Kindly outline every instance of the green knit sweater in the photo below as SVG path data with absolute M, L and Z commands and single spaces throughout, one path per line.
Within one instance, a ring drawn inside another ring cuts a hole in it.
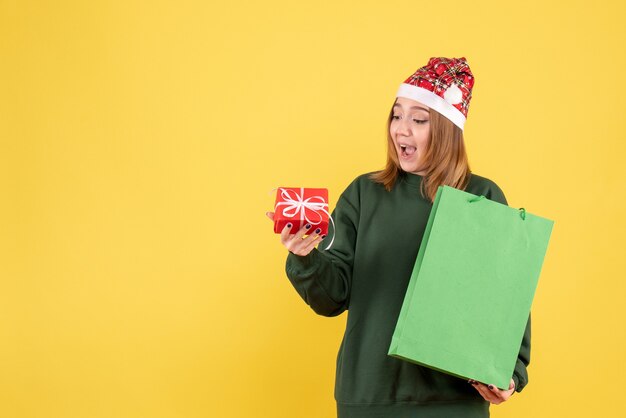
M 389 356 L 388 350 L 432 205 L 420 192 L 422 176 L 403 172 L 390 192 L 383 185 L 370 180 L 367 173 L 356 177 L 340 196 L 332 213 L 336 233 L 332 247 L 324 252 L 332 236 L 332 225 L 327 237 L 305 257 L 288 253 L 286 264 L 287 276 L 304 301 L 319 315 L 331 317 L 348 310 L 347 324 L 336 362 L 335 398 L 339 418 L 379 418 L 446 417 L 483 418 L 489 416 L 489 402 L 485 401 L 474 387 L 465 380 L 425 367 Z M 527 367 L 530 360 L 530 314 L 513 375 L 517 393 L 528 383 Z M 465 191 L 507 204 L 503 191 L 492 180 L 473 174 Z

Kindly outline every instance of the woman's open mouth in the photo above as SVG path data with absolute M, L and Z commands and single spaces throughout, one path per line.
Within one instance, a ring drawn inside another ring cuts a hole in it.
M 416 147 L 404 145 L 400 145 L 402 158 L 403 157 L 406 158 L 410 158 L 415 152 L 416 151 Z

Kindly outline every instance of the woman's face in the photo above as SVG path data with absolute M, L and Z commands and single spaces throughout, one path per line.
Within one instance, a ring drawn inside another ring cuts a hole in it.
M 393 116 L 390 125 L 390 134 L 395 146 L 401 167 L 404 171 L 422 175 L 426 173 L 422 166 L 429 135 L 430 127 L 429 108 L 419 102 L 408 98 L 398 97 L 393 107 Z

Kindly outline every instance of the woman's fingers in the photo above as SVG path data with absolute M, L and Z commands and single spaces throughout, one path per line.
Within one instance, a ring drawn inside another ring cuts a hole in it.
M 306 231 L 305 227 L 300 228 L 300 230 L 295 233 L 291 233 L 293 225 L 290 221 L 284 228 L 281 234 L 281 242 L 290 252 L 298 254 L 301 246 L 300 243 L 302 241 L 301 237 L 303 236 Z
M 310 252 L 312 248 L 311 243 L 316 238 L 315 234 L 311 233 L 312 226 L 309 223 L 302 228 L 294 235 L 293 242 L 293 249 L 291 251 L 299 255 L 306 255 Z M 304 234 L 309 234 L 305 239 Z M 306 227 L 308 224 L 309 228 Z
M 308 224 L 303 225 L 298 232 L 294 235 L 293 239 L 296 241 L 298 241 L 302 240 L 303 236 L 308 233 L 309 233 L 310 229 L 311 231 L 312 225 Z
M 515 383 L 513 379 L 511 378 L 508 390 L 501 390 L 494 386 L 492 390 L 496 394 L 498 398 L 502 400 L 502 402 L 507 400 L 511 397 L 515 390 Z
M 487 385 L 487 389 L 491 391 L 499 401 L 499 403 L 501 403 L 509 399 L 513 393 L 515 388 L 515 384 L 513 379 L 511 378 L 508 390 L 502 390 L 498 388 L 494 385 Z
M 291 252 L 298 255 L 307 255 L 325 236 L 323 237 L 318 234 L 321 232 L 320 228 L 313 229 L 312 224 L 304 224 L 297 232 L 293 233 L 293 222 L 288 222 L 280 233 L 281 239 L 281 243 Z M 272 220 L 274 219 L 274 212 L 266 212 L 267 217 Z M 305 233 L 309 235 L 305 239 L 304 237 Z
M 305 246 L 304 251 L 306 251 L 307 254 L 322 241 L 325 236 L 321 236 L 316 234 L 314 234 L 315 238 L 309 241 L 309 244 Z
M 495 404 L 499 404 L 509 399 L 512 394 L 514 390 L 515 386 L 513 379 L 512 378 L 508 390 L 501 390 L 494 385 L 487 385 L 470 379 L 468 382 L 472 384 L 485 400 Z
M 290 236 L 284 243 L 288 250 L 293 253 L 299 255 L 307 255 L 311 250 L 314 245 L 315 244 L 311 245 L 313 241 L 317 238 L 317 233 L 311 233 L 312 226 L 309 223 L 301 228 L 298 232 Z M 304 234 L 309 234 L 308 237 L 304 238 Z M 307 225 L 309 226 L 307 229 Z
M 492 391 L 488 389 L 487 385 L 480 383 L 477 385 L 477 388 L 483 397 L 485 399 L 492 403 L 497 404 L 499 404 L 501 401 Z
M 291 223 L 287 223 L 281 232 L 281 243 L 286 246 L 287 246 L 287 244 L 290 239 L 290 234 L 292 227 L 293 229 L 293 224 Z
M 502 395 L 503 391 L 502 391 L 495 386 L 493 385 L 487 385 L 487 391 L 488 389 L 491 393 L 491 394 L 495 396 L 495 398 L 499 400 L 499 401 L 503 401 L 504 400 Z
M 321 231 L 321 229 L 320 228 L 316 228 L 313 232 L 309 232 L 310 235 L 306 238 L 302 240 L 303 246 L 302 250 L 304 254 L 308 254 L 321 240 L 323 238 L 319 235 Z
M 493 391 L 489 389 L 487 385 L 473 380 L 468 381 L 474 386 L 484 399 L 492 403 L 497 404 L 501 403 L 502 401 Z

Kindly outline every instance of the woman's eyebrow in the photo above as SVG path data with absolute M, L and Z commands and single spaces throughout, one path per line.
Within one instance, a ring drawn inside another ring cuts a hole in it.
M 415 106 L 411 106 L 410 109 L 417 109 L 425 111 L 429 113 L 429 110 L 419 106 L 413 105 Z M 392 107 L 401 107 L 401 105 L 397 103 Z

